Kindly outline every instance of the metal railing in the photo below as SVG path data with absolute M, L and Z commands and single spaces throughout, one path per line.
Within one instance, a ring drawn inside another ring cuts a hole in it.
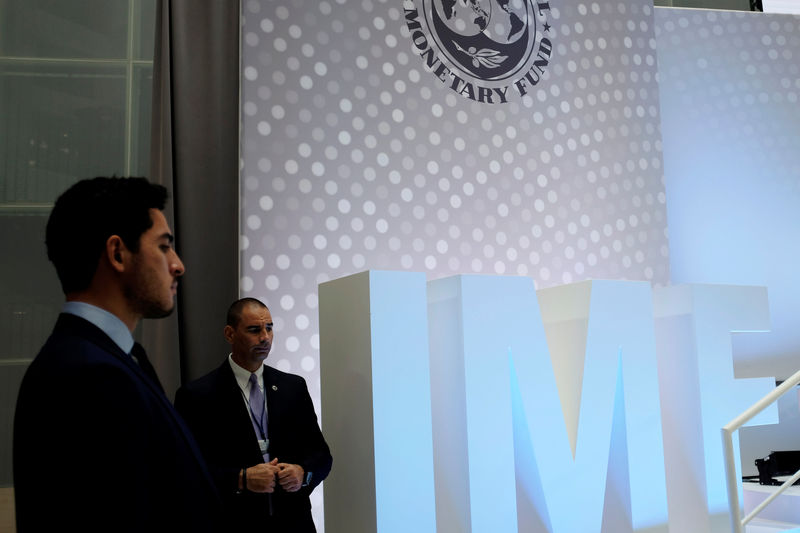
M 796 481 L 800 478 L 800 469 L 777 490 L 757 506 L 745 517 L 741 518 L 738 489 L 739 485 L 739 479 L 736 469 L 732 436 L 734 432 L 774 402 L 781 396 L 800 382 L 800 370 L 730 422 L 721 429 L 722 436 L 728 498 L 730 510 L 732 529 L 733 533 L 744 533 L 746 524 Z

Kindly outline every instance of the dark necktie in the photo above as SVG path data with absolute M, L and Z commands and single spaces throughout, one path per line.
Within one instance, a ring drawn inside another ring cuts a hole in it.
M 130 355 L 133 356 L 141 369 L 154 384 L 163 392 L 164 390 L 156 373 L 142 345 L 136 342 L 131 351 Z

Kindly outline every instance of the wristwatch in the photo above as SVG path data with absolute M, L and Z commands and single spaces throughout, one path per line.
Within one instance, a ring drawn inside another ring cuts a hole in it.
M 302 487 L 306 487 L 306 486 L 310 485 L 312 478 L 313 473 L 308 471 L 305 475 L 304 480 L 302 484 Z

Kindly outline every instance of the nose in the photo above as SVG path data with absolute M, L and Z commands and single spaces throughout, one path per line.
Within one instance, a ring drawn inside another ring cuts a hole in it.
M 185 267 L 177 253 L 173 251 L 174 257 L 170 262 L 170 271 L 174 277 L 178 277 L 182 276 L 185 272 Z

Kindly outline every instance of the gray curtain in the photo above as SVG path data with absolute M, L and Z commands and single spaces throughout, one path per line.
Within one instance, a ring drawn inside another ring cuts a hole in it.
M 222 335 L 227 307 L 238 295 L 239 259 L 239 177 L 240 5 L 238 1 L 208 0 L 159 0 L 156 26 L 151 153 L 151 179 L 169 188 L 172 201 L 167 213 L 176 237 L 176 248 L 187 268 L 179 287 L 177 313 L 168 319 L 147 321 L 143 324 L 142 340 L 170 397 L 181 383 L 196 378 L 217 366 L 229 351 Z

